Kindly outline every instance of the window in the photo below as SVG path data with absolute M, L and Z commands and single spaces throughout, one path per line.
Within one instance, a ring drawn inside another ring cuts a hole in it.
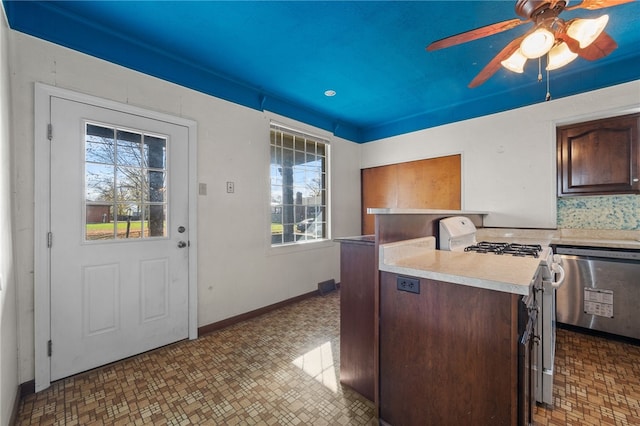
M 271 244 L 274 246 L 329 239 L 328 223 L 327 162 L 329 147 L 328 141 L 283 127 L 272 123 L 270 133 L 270 152 L 271 224 Z
M 167 138 L 136 131 L 115 128 L 87 122 L 85 130 L 85 241 L 97 240 L 166 237 L 167 181 L 166 157 Z

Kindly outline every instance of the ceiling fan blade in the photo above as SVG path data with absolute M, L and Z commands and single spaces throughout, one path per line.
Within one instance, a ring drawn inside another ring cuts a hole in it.
M 613 38 L 609 36 L 606 32 L 602 32 L 595 41 L 585 48 L 581 49 L 576 52 L 581 57 L 588 60 L 592 61 L 600 59 L 608 55 L 612 52 L 617 48 L 617 44 Z
M 557 39 L 564 41 L 572 52 L 576 53 L 583 58 L 592 61 L 600 59 L 608 55 L 617 48 L 617 44 L 614 39 L 610 37 L 607 33 L 603 31 L 590 45 L 584 48 L 581 48 L 579 42 L 571 37 L 565 31 L 557 31 L 555 35 Z
M 615 6 L 636 1 L 634 0 L 583 0 L 582 2 L 574 6 L 566 7 L 565 10 L 586 9 L 591 10 L 595 10 Z
M 526 34 L 513 40 L 486 65 L 480 72 L 468 85 L 469 88 L 474 88 L 482 84 L 492 76 L 501 66 L 501 62 L 511 56 L 519 47 Z
M 522 24 L 529 22 L 531 20 L 521 20 L 515 17 L 514 19 L 492 24 L 445 38 L 435 41 L 425 48 L 427 51 L 431 51 L 440 49 L 464 43 L 470 41 L 485 37 L 501 32 L 514 28 Z

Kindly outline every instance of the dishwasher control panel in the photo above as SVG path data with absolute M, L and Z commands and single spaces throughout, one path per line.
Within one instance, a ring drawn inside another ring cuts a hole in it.
M 640 261 L 640 251 L 636 251 L 632 250 L 628 251 L 622 250 L 615 250 L 600 248 L 585 248 L 577 247 L 555 246 L 554 252 L 561 255 L 570 255 L 579 256 L 596 257 L 614 259 Z

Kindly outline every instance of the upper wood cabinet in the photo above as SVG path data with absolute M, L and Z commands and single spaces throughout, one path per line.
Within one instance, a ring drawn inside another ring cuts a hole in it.
M 410 208 L 459 210 L 461 205 L 461 154 L 447 156 L 363 169 L 361 173 L 362 195 L 362 233 L 365 235 L 374 233 L 375 217 L 366 213 L 368 208 Z
M 640 141 L 638 135 L 640 124 L 640 114 L 633 114 L 571 125 L 557 127 L 558 196 L 640 193 Z

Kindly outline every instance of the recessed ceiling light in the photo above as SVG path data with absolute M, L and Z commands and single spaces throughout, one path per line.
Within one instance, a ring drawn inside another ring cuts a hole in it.
M 334 90 L 329 89 L 324 92 L 324 95 L 328 97 L 332 97 L 336 95 L 336 91 Z

